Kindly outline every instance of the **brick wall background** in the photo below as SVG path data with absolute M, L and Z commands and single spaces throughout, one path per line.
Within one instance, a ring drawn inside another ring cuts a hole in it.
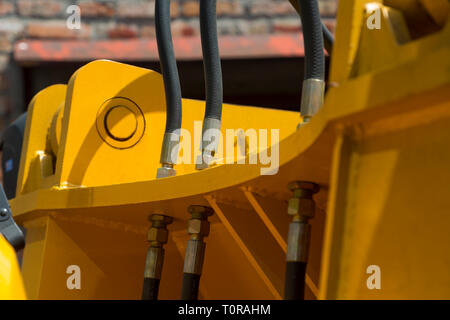
M 72 40 L 77 39 L 92 40 L 143 38 L 155 38 L 154 17 L 154 0 L 0 0 L 0 133 L 6 123 L 15 118 L 22 110 L 24 102 L 21 97 L 20 73 L 11 56 L 15 41 L 25 39 L 41 39 Z M 301 23 L 294 9 L 287 0 L 218 0 L 217 12 L 219 17 L 218 26 L 220 35 L 244 35 L 290 33 L 297 33 L 301 31 Z M 172 32 L 174 37 L 190 37 L 199 35 L 198 13 L 199 9 L 199 0 L 172 0 Z M 334 29 L 337 0 L 319 0 L 320 8 L 325 23 L 332 31 Z M 69 30 L 65 22 L 69 15 L 66 11 L 69 6 L 76 4 L 81 8 L 81 30 Z

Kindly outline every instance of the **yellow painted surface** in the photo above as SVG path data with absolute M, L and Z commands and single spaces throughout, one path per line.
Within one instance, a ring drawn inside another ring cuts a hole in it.
M 381 30 L 365 30 L 367 0 L 340 1 L 337 36 L 331 64 L 331 87 L 327 93 L 324 106 L 308 124 L 297 130 L 299 113 L 250 107 L 225 105 L 221 130 L 258 128 L 279 129 L 279 144 L 271 142 L 270 152 L 279 152 L 279 172 L 275 175 L 261 175 L 262 164 L 248 164 L 251 153 L 246 155 L 247 164 L 220 164 L 203 171 L 195 171 L 194 164 L 177 164 L 178 176 L 155 180 L 165 123 L 164 92 L 161 76 L 153 71 L 108 61 L 95 61 L 78 70 L 67 86 L 50 87 L 38 94 L 31 102 L 18 185 L 18 196 L 10 201 L 16 220 L 29 228 L 22 271 L 29 298 L 86 299 L 134 299 L 140 297 L 146 248 L 147 216 L 152 213 L 165 213 L 176 219 L 169 229 L 171 236 L 166 251 L 160 298 L 179 299 L 186 236 L 187 206 L 195 204 L 212 206 L 216 213 L 210 220 L 213 224 L 208 243 L 200 294 L 204 299 L 278 299 L 282 297 L 288 217 L 285 205 L 291 194 L 286 185 L 293 180 L 314 181 L 323 187 L 316 196 L 317 208 L 313 224 L 307 291 L 307 298 L 335 299 L 450 298 L 450 262 L 445 254 L 450 240 L 448 210 L 450 138 L 447 128 L 450 124 L 450 28 L 448 21 L 442 30 L 419 39 L 409 40 L 401 11 L 382 5 L 383 1 L 372 1 L 383 11 Z M 194 161 L 202 128 L 194 124 L 203 118 L 204 102 L 183 99 L 183 128 L 199 134 L 181 156 Z M 368 290 L 366 267 L 378 265 L 381 271 L 381 290 Z M 81 271 L 81 290 L 67 289 L 67 268 L 77 264 Z M 50 130 L 50 140 L 46 135 L 53 119 L 60 119 L 60 126 Z M 255 150 L 260 158 L 268 151 L 264 146 Z M 63 104 L 62 116 L 55 116 Z M 121 105 L 129 110 L 113 110 Z
M 4 237 L 0 234 L 0 300 L 21 300 L 26 299 L 25 291 L 16 255 L 14 250 Z

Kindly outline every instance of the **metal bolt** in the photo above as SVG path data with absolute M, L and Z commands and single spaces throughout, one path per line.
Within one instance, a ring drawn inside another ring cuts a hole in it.
M 315 203 L 312 196 L 320 190 L 320 188 L 317 184 L 310 182 L 299 181 L 295 181 L 288 184 L 288 188 L 293 192 L 293 197 L 289 200 L 288 205 L 288 214 L 293 215 L 294 220 L 308 220 L 314 217 L 315 207 Z
M 293 181 L 288 184 L 288 188 L 292 191 L 294 192 L 297 190 L 312 190 L 310 191 L 314 194 L 317 193 L 320 189 L 319 185 L 316 184 L 311 182 L 299 181 Z
M 206 206 L 196 205 L 192 205 L 188 207 L 188 211 L 192 216 L 193 219 L 198 219 L 203 220 L 207 219 L 207 217 L 212 215 L 214 212 L 215 211 L 211 208 Z
M 152 221 L 152 227 L 163 227 L 173 222 L 173 218 L 169 216 L 158 214 L 153 214 L 148 217 L 148 219 L 151 223 Z
M 0 211 L 0 216 L 2 217 L 6 217 L 8 214 L 8 209 L 5 208 L 1 208 Z
M 159 214 L 152 214 L 148 219 L 152 222 L 152 226 L 150 228 L 148 232 L 148 240 L 152 246 L 160 246 L 167 243 L 168 238 L 168 234 L 167 225 L 173 222 L 173 218 L 172 217 Z

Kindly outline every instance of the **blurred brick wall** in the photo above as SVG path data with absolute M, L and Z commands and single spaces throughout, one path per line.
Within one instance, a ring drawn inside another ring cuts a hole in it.
M 10 58 L 14 42 L 21 39 L 88 39 L 97 40 L 102 39 L 155 38 L 154 17 L 154 0 L 7 0 L 0 0 L 0 133 L 4 127 L 4 123 L 14 118 L 22 111 L 20 105 L 24 103 L 20 98 L 21 91 L 17 91 L 17 85 L 20 81 L 20 76 L 14 73 L 16 69 Z M 220 34 L 235 35 L 247 35 L 298 32 L 302 29 L 300 21 L 295 11 L 287 0 L 218 0 L 217 11 L 219 17 L 218 26 Z M 199 9 L 199 0 L 172 0 L 172 32 L 174 37 L 186 37 L 199 35 L 198 13 Z M 334 18 L 337 6 L 337 0 L 319 0 L 321 12 L 325 22 L 330 29 L 334 30 Z M 71 30 L 66 27 L 66 19 L 70 16 L 66 12 L 68 6 L 75 4 L 80 7 L 82 26 L 80 30 Z M 18 83 L 10 83 L 13 79 Z

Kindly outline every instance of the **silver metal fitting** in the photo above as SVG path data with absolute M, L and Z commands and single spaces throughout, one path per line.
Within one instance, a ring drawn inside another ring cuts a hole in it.
M 310 118 L 314 116 L 323 104 L 324 99 L 325 87 L 325 81 L 320 79 L 307 79 L 303 81 L 303 85 L 301 101 L 301 107 L 300 112 L 303 117 L 303 123 L 307 123 Z
M 308 258 L 310 242 L 311 225 L 300 221 L 290 222 L 288 235 L 287 254 L 287 261 L 307 262 Z
M 200 157 L 196 161 L 196 170 L 202 170 L 208 168 L 214 159 L 214 156 L 217 151 L 219 143 L 220 130 L 221 126 L 221 120 L 210 118 L 205 118 L 203 122 L 202 133 L 202 139 L 201 143 L 202 153 Z
M 157 179 L 162 178 L 170 177 L 172 176 L 176 176 L 176 170 L 174 169 L 172 164 L 163 164 L 162 167 L 158 168 L 157 171 Z
M 184 273 L 201 274 L 203 263 L 206 244 L 202 240 L 209 235 L 210 228 L 210 224 L 207 219 L 214 213 L 213 209 L 209 207 L 196 205 L 192 205 L 188 207 L 188 211 L 192 216 L 188 223 L 188 231 L 190 238 L 187 244 L 184 265 Z
M 188 212 L 191 214 L 193 219 L 198 219 L 205 220 L 214 213 L 214 211 L 211 207 L 199 205 L 190 205 L 188 208 Z
M 315 203 L 312 197 L 314 194 L 318 192 L 320 188 L 317 184 L 310 182 L 299 181 L 296 181 L 289 183 L 288 188 L 293 192 L 293 196 L 288 202 L 288 214 L 293 216 L 293 219 L 297 221 L 300 220 L 307 222 L 310 219 L 314 217 L 315 211 Z
M 173 218 L 168 216 L 157 214 L 153 214 L 148 219 L 153 223 L 148 232 L 148 241 L 150 242 L 150 246 L 147 253 L 144 275 L 145 278 L 161 279 L 161 275 L 164 258 L 164 252 L 163 245 L 167 243 L 168 239 L 168 234 L 167 225 L 173 222 Z
M 173 222 L 173 218 L 171 217 L 159 214 L 154 214 L 149 217 L 149 221 L 151 221 L 152 225 L 148 232 L 148 240 L 151 244 L 151 246 L 159 247 L 168 242 L 168 233 L 167 226 Z
M 144 278 L 160 279 L 161 277 L 164 258 L 164 249 L 161 247 L 150 247 L 147 252 L 146 260 L 145 265 Z
M 197 240 L 189 239 L 187 243 L 184 264 L 184 268 L 183 272 L 186 273 L 201 275 L 204 258 L 205 249 L 206 245 L 202 240 Z
M 161 154 L 160 161 L 161 164 L 170 164 L 174 165 L 177 163 L 178 153 L 179 147 L 180 137 L 179 133 L 169 132 L 171 133 L 165 133 L 164 135 Z
M 293 196 L 288 203 L 288 214 L 293 216 L 292 222 L 290 223 L 289 228 L 287 248 L 287 261 L 307 262 L 309 250 L 311 233 L 311 225 L 308 223 L 310 219 L 314 217 L 315 211 L 315 203 L 312 196 L 320 190 L 319 185 L 311 182 L 299 181 L 295 181 L 288 184 L 288 188 L 293 192 Z
M 177 175 L 174 166 L 177 162 L 180 138 L 180 134 L 172 132 L 170 133 L 165 133 L 164 135 L 162 148 L 161 152 L 160 163 L 163 165 L 157 169 L 157 179 L 162 178 L 168 177 Z

